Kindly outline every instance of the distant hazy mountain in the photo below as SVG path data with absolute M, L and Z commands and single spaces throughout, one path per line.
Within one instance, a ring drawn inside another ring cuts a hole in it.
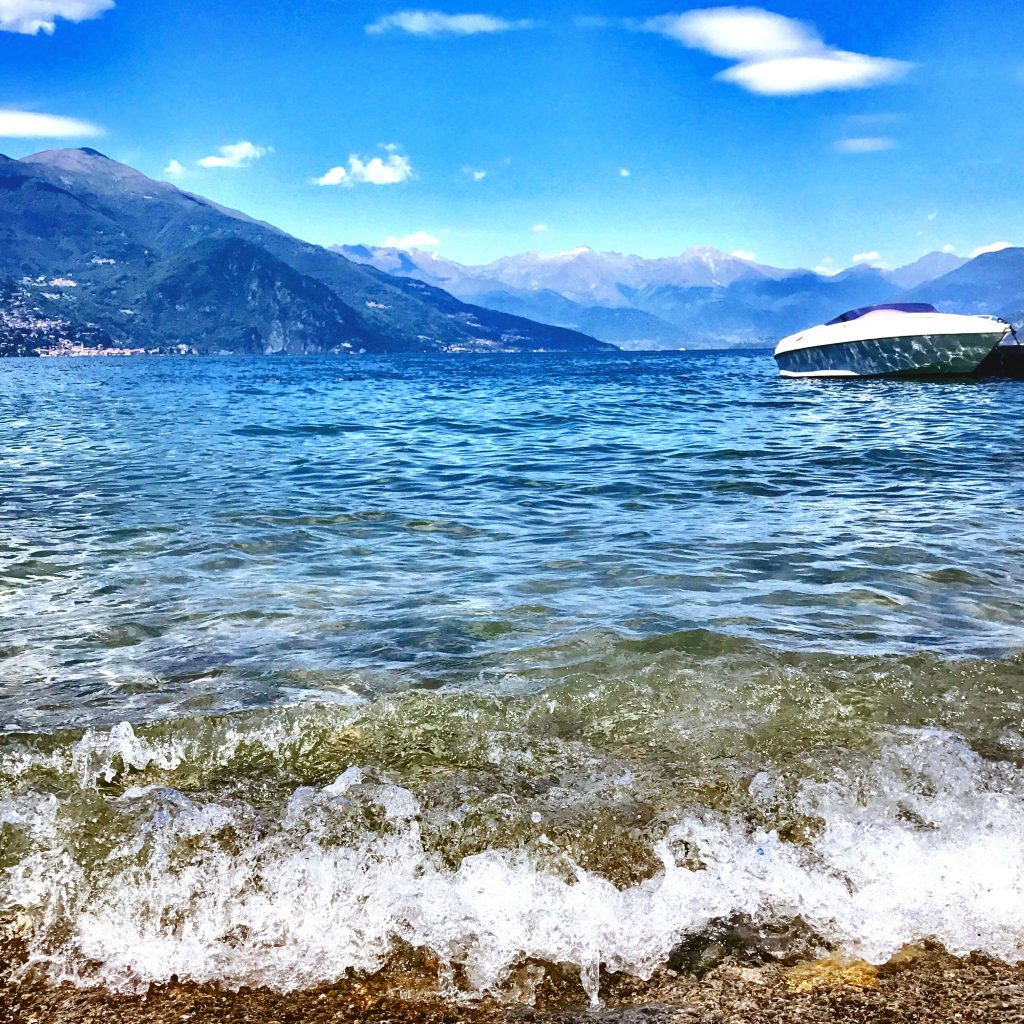
M 464 266 L 433 253 L 358 245 L 331 247 L 352 260 L 377 267 L 387 273 L 436 285 L 469 302 L 573 328 L 625 347 L 713 347 L 772 344 L 786 334 L 833 317 L 851 307 L 894 300 L 906 290 L 955 269 L 965 262 L 960 256 L 936 252 L 896 271 L 883 271 L 860 264 L 834 276 L 766 266 L 708 248 L 690 249 L 676 257 L 648 260 L 641 257 L 581 248 L 549 256 L 528 252 L 478 266 Z
M 651 285 L 691 287 L 725 287 L 739 280 L 784 278 L 799 272 L 760 265 L 707 247 L 690 249 L 675 257 L 651 259 L 611 252 L 598 252 L 586 247 L 549 255 L 533 252 L 522 253 L 479 266 L 462 265 L 426 251 L 405 252 L 392 248 L 338 245 L 330 248 L 357 262 L 369 263 L 391 274 L 426 277 L 449 284 L 462 293 L 551 291 L 579 304 L 630 305 L 628 293 Z
M 553 349 L 582 350 L 609 347 L 582 334 L 466 304 L 420 281 L 397 278 L 296 239 L 275 228 L 166 183 L 153 180 L 90 149 L 49 151 L 17 161 L 0 155 L 0 354 L 59 341 L 168 349 L 182 345 L 201 352 L 288 352 L 412 350 L 476 351 Z
M 982 254 L 941 277 L 912 289 L 907 296 L 909 300 L 929 302 L 945 311 L 992 314 L 1018 322 L 1024 315 L 1024 248 L 1015 247 Z
M 911 289 L 956 270 L 968 262 L 967 258 L 951 253 L 936 251 L 927 254 L 916 261 L 910 264 L 887 273 L 890 280 L 902 289 Z

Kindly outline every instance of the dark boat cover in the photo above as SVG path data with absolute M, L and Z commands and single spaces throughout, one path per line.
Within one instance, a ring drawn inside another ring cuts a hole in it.
M 828 322 L 828 325 L 855 320 L 868 313 L 879 310 L 887 310 L 914 313 L 921 313 L 938 312 L 933 305 L 925 303 L 885 303 L 858 308 L 848 311 Z

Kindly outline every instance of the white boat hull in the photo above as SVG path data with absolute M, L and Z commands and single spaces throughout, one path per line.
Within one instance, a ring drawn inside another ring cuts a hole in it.
M 1006 328 L 993 322 L 993 331 L 986 333 L 936 334 L 862 339 L 807 346 L 776 353 L 775 357 L 782 377 L 841 377 L 960 375 L 973 373 L 986 357 L 1004 339 Z

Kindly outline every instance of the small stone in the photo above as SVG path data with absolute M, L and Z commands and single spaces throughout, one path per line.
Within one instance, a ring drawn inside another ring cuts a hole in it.
M 766 982 L 763 971 L 755 967 L 739 967 L 734 970 L 734 976 L 748 984 L 763 986 Z
M 788 989 L 796 993 L 802 993 L 841 988 L 876 988 L 878 984 L 878 967 L 861 960 L 844 959 L 827 957 L 791 968 L 786 973 L 785 978 Z

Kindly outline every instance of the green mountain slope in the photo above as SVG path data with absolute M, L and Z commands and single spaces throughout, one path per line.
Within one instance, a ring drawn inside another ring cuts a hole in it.
M 18 282 L 29 308 L 41 313 L 53 303 L 70 323 L 93 323 L 117 345 L 167 349 L 182 344 L 201 352 L 318 352 L 338 350 L 489 351 L 565 350 L 582 351 L 613 348 L 583 334 L 468 305 L 427 284 L 392 278 L 210 201 L 149 178 L 90 149 L 49 151 L 19 161 L 0 156 L 0 276 Z

